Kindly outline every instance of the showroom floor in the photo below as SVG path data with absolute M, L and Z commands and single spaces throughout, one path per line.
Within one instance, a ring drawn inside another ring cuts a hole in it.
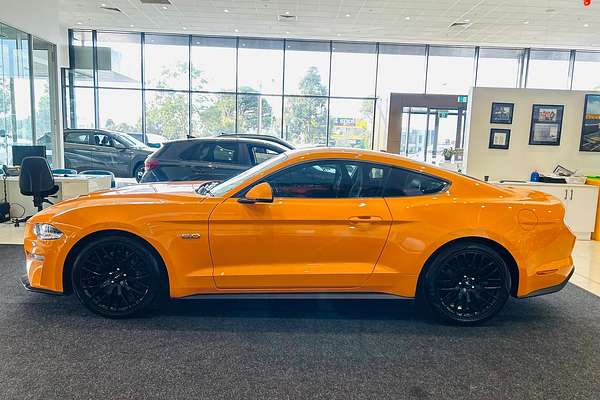
M 24 261 L 19 245 L 1 245 L 0 251 L 0 391 L 6 399 L 35 398 L 135 398 L 156 399 L 179 398 L 216 398 L 430 399 L 525 399 L 596 398 L 600 378 L 600 298 L 573 285 L 556 294 L 524 300 L 511 300 L 497 317 L 480 327 L 465 328 L 443 325 L 415 312 L 414 303 L 406 301 L 323 301 L 215 300 L 173 301 L 143 318 L 124 320 L 104 319 L 85 310 L 74 297 L 57 297 L 27 292 L 16 282 Z

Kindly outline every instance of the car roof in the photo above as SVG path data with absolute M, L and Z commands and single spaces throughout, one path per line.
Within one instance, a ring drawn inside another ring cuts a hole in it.
M 259 139 L 271 142 L 277 143 L 289 149 L 294 149 L 295 147 L 284 139 L 271 135 L 256 134 L 242 133 L 222 133 L 215 137 L 229 137 L 248 138 Z
M 189 144 L 201 142 L 241 142 L 245 143 L 254 144 L 268 145 L 276 147 L 283 151 L 287 151 L 291 150 L 287 147 L 282 145 L 277 142 L 269 140 L 265 140 L 261 138 L 244 138 L 229 136 L 212 136 L 210 137 L 193 138 L 185 139 L 180 139 L 168 141 L 163 143 L 163 146 L 167 145 L 178 144 Z

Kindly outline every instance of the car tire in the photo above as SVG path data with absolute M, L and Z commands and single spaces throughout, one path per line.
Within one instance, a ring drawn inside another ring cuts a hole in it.
M 511 278 L 507 263 L 500 254 L 491 247 L 480 243 L 467 243 L 463 242 L 451 245 L 441 250 L 429 264 L 422 278 L 420 295 L 429 308 L 437 317 L 450 322 L 462 325 L 471 325 L 481 323 L 497 314 L 505 304 L 510 294 Z
M 144 164 L 142 163 L 138 163 L 134 169 L 133 174 L 133 176 L 139 184 L 140 180 L 141 181 L 142 176 L 143 176 L 145 171 Z
M 112 235 L 99 238 L 87 244 L 79 251 L 74 260 L 71 276 L 73 290 L 83 305 L 95 313 L 111 318 L 123 318 L 132 316 L 147 310 L 161 298 L 164 292 L 164 282 L 158 260 L 148 246 L 138 240 L 124 236 Z

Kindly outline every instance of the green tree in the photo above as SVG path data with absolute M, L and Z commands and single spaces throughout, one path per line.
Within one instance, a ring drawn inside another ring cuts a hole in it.
M 291 97 L 287 100 L 289 105 L 286 110 L 286 123 L 284 127 L 285 136 L 289 140 L 298 144 L 308 144 L 312 143 L 325 144 L 327 124 L 327 102 L 325 98 L 315 97 Z M 320 82 L 322 80 L 317 68 L 313 66 L 308 69 L 306 74 L 300 82 L 299 87 L 301 94 L 306 95 L 319 95 L 323 96 L 327 94 L 327 87 Z

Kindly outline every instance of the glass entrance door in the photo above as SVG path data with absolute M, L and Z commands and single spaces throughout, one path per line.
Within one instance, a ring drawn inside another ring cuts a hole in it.
M 400 154 L 415 160 L 436 164 L 444 161 L 443 149 L 462 149 L 465 129 L 465 108 L 447 108 L 443 109 L 430 107 L 404 107 L 402 112 L 400 147 Z

